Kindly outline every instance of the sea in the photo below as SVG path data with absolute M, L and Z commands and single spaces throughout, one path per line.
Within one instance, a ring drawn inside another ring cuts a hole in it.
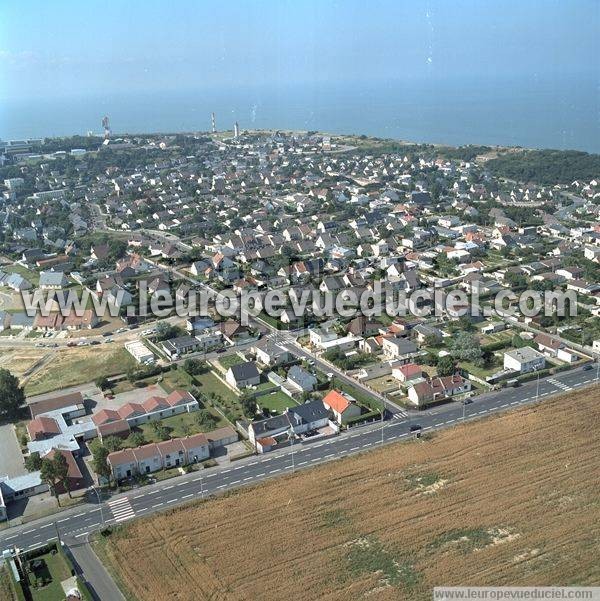
M 600 76 L 559 76 L 540 78 L 487 77 L 437 80 L 422 79 L 364 82 L 300 82 L 277 86 L 265 84 L 258 85 L 187 86 L 184 82 L 173 90 L 125 90 L 74 95 L 58 90 L 54 97 L 0 98 L 0 138 L 4 140 L 101 132 L 101 117 L 108 115 L 114 133 L 163 133 L 207 131 L 211 128 L 211 113 L 215 113 L 217 130 L 231 130 L 236 120 L 242 129 L 316 130 L 333 134 L 360 134 L 421 143 L 506 145 L 535 148 L 574 149 L 600 154 Z

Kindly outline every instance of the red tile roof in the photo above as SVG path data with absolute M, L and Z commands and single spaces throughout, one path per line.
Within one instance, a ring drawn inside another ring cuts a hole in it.
M 181 404 L 186 404 L 194 401 L 194 397 L 188 391 L 184 390 L 175 390 L 166 397 L 167 403 L 171 406 L 175 406 Z
M 342 414 L 350 405 L 353 399 L 336 390 L 332 390 L 323 398 L 323 403 L 330 408 L 340 414 Z
M 103 409 L 97 413 L 93 415 L 92 420 L 96 426 L 116 421 L 121 419 L 121 417 L 117 411 L 109 409 Z
M 33 441 L 38 440 L 47 436 L 60 434 L 61 431 L 55 419 L 48 417 L 40 416 L 29 422 L 27 428 L 30 438 Z
M 145 415 L 146 411 L 142 404 L 134 403 L 127 403 L 121 407 L 118 411 L 120 418 L 125 419 L 139 415 Z
M 162 408 L 168 408 L 170 406 L 164 397 L 152 396 L 145 400 L 142 405 L 147 412 L 152 412 Z

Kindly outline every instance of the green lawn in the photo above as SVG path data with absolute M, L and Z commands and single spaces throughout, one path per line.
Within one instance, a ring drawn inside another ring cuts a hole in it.
M 235 354 L 230 354 L 232 355 L 228 355 L 220 357 L 218 361 L 223 368 L 226 373 L 230 367 L 246 362 L 239 355 Z
M 7 273 L 16 273 L 20 275 L 36 286 L 39 284 L 39 273 L 28 269 L 18 264 L 13 264 L 7 267 L 3 270 Z
M 475 366 L 472 362 L 460 361 L 459 366 L 471 374 L 485 381 L 486 376 L 490 376 L 498 371 L 502 368 L 502 361 L 496 357 L 492 366 L 481 367 Z
M 202 394 L 209 394 L 211 393 L 216 394 L 224 398 L 228 398 L 233 397 L 237 398 L 237 394 L 218 379 L 212 372 L 209 371 L 194 377 L 194 384 Z
M 205 395 L 209 395 L 213 394 L 219 397 L 219 405 L 230 421 L 234 422 L 238 419 L 243 418 L 243 412 L 239 400 L 239 395 L 223 383 L 211 372 L 206 372 L 194 377 L 194 384 L 201 394 Z
M 65 597 L 61 586 L 61 582 L 71 577 L 70 567 L 61 553 L 47 553 L 36 559 L 42 559 L 45 563 L 48 571 L 52 580 L 49 584 L 39 589 L 35 589 L 32 585 L 30 589 L 33 601 L 63 601 Z
M 338 378 L 334 378 L 334 387 L 350 395 L 355 398 L 358 404 L 373 410 L 381 411 L 383 405 L 381 401 L 365 391 L 343 382 Z
M 295 406 L 298 404 L 290 397 L 280 391 L 275 392 L 257 397 L 256 401 L 261 409 L 266 408 L 271 411 L 275 411 L 278 413 L 283 413 L 286 408 Z
M 266 391 L 273 389 L 274 391 L 277 387 L 274 383 L 270 381 L 265 379 L 265 380 L 260 382 L 256 387 L 256 390 L 261 392 Z
M 217 411 L 210 407 L 205 407 L 216 419 L 215 425 L 209 427 L 198 424 L 197 419 L 199 412 L 186 413 L 169 417 L 157 422 L 169 429 L 169 434 L 171 438 L 179 438 L 184 437 L 201 432 L 206 432 L 211 430 L 229 425 L 228 423 Z M 152 423 L 146 423 L 136 428 L 136 431 L 141 431 L 147 443 L 162 441 L 156 435 Z M 132 446 L 128 438 L 124 446 Z

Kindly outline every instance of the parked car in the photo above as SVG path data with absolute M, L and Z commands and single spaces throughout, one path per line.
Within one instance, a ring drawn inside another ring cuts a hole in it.
M 585 364 L 582 368 L 583 371 L 588 371 L 592 369 L 594 367 L 590 364 Z

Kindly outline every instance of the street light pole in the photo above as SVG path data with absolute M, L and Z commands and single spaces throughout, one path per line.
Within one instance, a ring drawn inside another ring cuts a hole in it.
M 290 428 L 289 433 L 288 435 L 291 440 L 291 449 L 292 469 L 292 473 L 295 473 L 294 451 L 294 435 L 293 428 Z
M 538 371 L 537 377 L 536 396 L 536 403 L 539 399 L 539 390 L 540 378 L 540 374 Z
M 96 487 L 92 487 L 92 489 L 96 495 L 98 499 L 98 503 L 100 512 L 101 521 L 103 528 L 105 527 L 105 523 L 103 515 L 102 504 L 102 502 L 100 494 Z

